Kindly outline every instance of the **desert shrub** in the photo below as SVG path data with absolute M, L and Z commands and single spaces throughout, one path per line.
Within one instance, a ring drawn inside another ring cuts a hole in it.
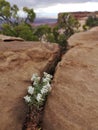
M 58 25 L 54 27 L 52 31 L 53 34 L 56 42 L 58 41 L 59 29 Z
M 1 33 L 5 35 L 12 36 L 16 36 L 16 32 L 13 27 L 14 26 L 9 25 L 11 24 L 4 23 L 1 28 Z
M 67 45 L 67 41 L 70 36 L 76 32 L 77 32 L 80 25 L 80 24 L 76 18 L 72 15 L 68 13 L 61 13 L 58 18 L 58 22 L 57 25 L 53 28 L 53 32 L 52 30 L 55 40 L 55 42 L 59 44 L 61 46 L 65 47 L 65 49 Z
M 90 27 L 98 26 L 98 18 L 95 14 L 94 16 L 89 16 L 86 21 L 86 25 Z
M 34 40 L 37 39 L 33 34 L 33 32 L 31 26 L 27 24 L 23 23 L 22 23 L 20 24 L 19 25 L 14 27 L 15 33 L 16 31 L 16 36 L 19 37 L 23 38 L 25 40 L 29 41 L 33 41 L 34 38 Z
M 80 25 L 80 24 L 76 18 L 72 15 L 68 13 L 62 13 L 60 16 L 60 18 L 58 18 L 58 26 L 61 28 L 65 29 L 65 31 L 66 35 L 70 36 L 77 31 Z
M 27 7 L 23 7 L 22 11 L 23 10 L 26 14 L 26 17 L 24 18 L 20 18 L 18 14 L 19 9 L 17 5 L 13 5 L 13 7 L 8 1 L 4 0 L 0 0 L 0 23 L 3 23 L 1 24 L 0 25 L 0 32 L 5 35 L 20 37 L 24 39 L 25 40 L 29 41 L 38 40 L 38 37 L 34 35 L 33 34 L 32 27 L 27 23 L 33 22 L 36 16 L 36 15 L 33 9 L 31 7 L 31 9 Z
M 47 41 L 51 43 L 55 43 L 56 42 L 55 37 L 53 33 L 49 33 L 48 35 L 47 33 L 46 39 L 47 37 Z
M 34 32 L 34 36 L 35 35 L 39 37 L 40 40 L 44 34 L 45 35 L 46 35 L 51 32 L 51 28 L 47 25 L 41 25 L 37 27 L 36 27 Z
M 19 10 L 18 6 L 14 4 L 13 6 L 10 4 L 11 3 L 5 0 L 0 0 L 0 20 L 3 22 L 10 24 L 15 25 L 20 23 L 18 12 Z M 21 20 L 25 22 L 25 23 L 32 22 L 33 22 L 36 16 L 36 15 L 33 9 L 31 7 L 31 9 L 27 7 L 23 7 L 22 11 L 23 10 L 27 15 L 24 19 Z
M 66 47 L 67 46 L 67 42 L 66 38 L 64 34 L 60 34 L 58 37 L 58 41 L 57 41 L 60 46 Z
M 85 23 L 85 25 L 83 25 L 83 30 L 85 31 L 89 29 L 89 25 L 88 27 Z
M 39 41 L 39 40 L 38 36 L 34 35 L 32 35 L 32 40 L 30 41 Z
M 32 27 L 28 24 L 22 23 L 16 26 L 11 26 L 11 24 L 6 24 L 8 23 L 4 24 L 3 23 L 1 33 L 5 35 L 11 36 L 20 37 L 27 41 L 38 41 L 39 40 L 38 36 L 34 35 L 33 32 Z

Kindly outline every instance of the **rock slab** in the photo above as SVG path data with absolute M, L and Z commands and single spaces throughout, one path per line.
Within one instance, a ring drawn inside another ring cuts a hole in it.
M 0 34 L 0 41 L 8 42 L 13 41 L 24 41 L 22 38 L 18 37 L 7 36 L 5 35 Z
M 27 112 L 27 106 L 24 101 L 23 98 L 26 94 L 27 92 L 27 88 L 30 84 L 30 80 L 33 73 L 39 73 L 39 74 L 45 70 L 49 71 L 47 67 L 49 64 L 51 69 L 52 63 L 58 58 L 60 51 L 59 46 L 55 44 L 47 44 L 28 42 L 14 42 L 8 43 L 0 42 L 0 130 L 22 130 L 22 128 Z
M 87 32 L 76 34 L 72 36 L 69 40 L 69 44 L 72 48 L 63 56 L 61 61 L 58 65 L 56 71 L 52 85 L 53 89 L 52 92 L 48 98 L 48 99 L 45 110 L 43 121 L 43 129 L 46 130 L 98 130 L 98 28 L 95 28 Z

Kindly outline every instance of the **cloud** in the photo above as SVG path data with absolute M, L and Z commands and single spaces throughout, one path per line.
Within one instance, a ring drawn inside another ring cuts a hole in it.
M 18 11 L 18 16 L 24 18 L 28 15 L 27 14 L 21 10 Z
M 54 17 L 56 18 L 58 13 L 61 12 L 67 12 L 82 11 L 97 11 L 98 9 L 98 0 L 72 0 L 68 1 L 70 0 L 52 0 L 54 1 L 50 0 L 51 1 L 47 0 L 39 0 L 41 1 L 37 0 L 7 0 L 12 4 L 17 4 L 18 6 L 19 8 L 20 6 L 20 13 L 19 11 L 20 16 L 25 16 L 25 14 L 21 11 L 22 7 L 26 6 L 30 8 L 33 8 L 36 13 L 38 17 Z
M 54 1 L 50 0 L 6 0 L 8 1 L 12 4 L 16 4 L 21 8 L 24 6 L 31 7 L 36 9 L 37 8 L 43 7 L 47 7 L 51 5 L 61 4 L 72 3 L 79 3 L 88 2 L 88 0 L 69 0 L 71 1 L 67 0 L 52 0 Z M 97 2 L 98 0 L 89 0 L 89 2 L 92 1 L 90 2 L 94 1 L 92 2 Z
M 47 16 L 51 17 L 49 16 L 54 17 L 56 18 L 58 13 L 61 12 L 69 12 L 84 11 L 97 11 L 98 9 L 98 2 L 86 2 L 84 3 L 77 3 L 71 4 L 73 3 L 65 4 L 58 4 L 51 6 L 43 8 L 40 8 L 36 9 L 36 13 L 40 16 L 38 17 L 42 16 L 40 17 L 47 17 Z

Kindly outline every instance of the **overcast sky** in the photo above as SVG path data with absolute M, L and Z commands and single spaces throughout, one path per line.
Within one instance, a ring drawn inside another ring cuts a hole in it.
M 98 11 L 98 0 L 6 0 L 8 1 L 12 4 L 17 4 L 20 9 L 21 10 L 23 6 L 26 6 L 30 8 L 33 8 L 35 12 L 36 12 L 38 17 L 54 17 L 56 18 L 58 13 L 61 12 L 66 12 L 81 11 Z M 21 11 L 20 10 L 20 15 L 22 16 L 25 14 Z

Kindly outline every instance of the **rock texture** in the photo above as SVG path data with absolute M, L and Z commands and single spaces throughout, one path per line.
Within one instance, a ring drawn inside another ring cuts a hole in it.
M 44 44 L 40 43 L 24 42 L 14 42 L 8 43 L 0 42 L 0 130 L 22 130 L 22 126 L 27 112 L 27 106 L 26 106 L 24 101 L 23 98 L 26 94 L 27 90 L 27 86 L 31 85 L 30 84 L 30 79 L 33 73 L 40 73 L 45 70 L 49 71 L 48 70 L 47 66 L 48 68 L 48 65 L 50 70 L 53 66 L 53 65 L 58 58 L 60 53 L 60 49 L 59 49 L 58 45 L 54 44 Z
M 47 102 L 43 120 L 43 129 L 46 130 L 98 130 L 98 28 L 95 28 L 91 30 L 90 31 L 73 35 L 69 40 L 69 45 L 74 48 L 72 48 L 63 56 L 62 61 L 58 64 L 54 78 L 52 85 L 53 87 L 52 93 L 50 95 Z
M 94 45 L 92 44 L 98 42 L 98 27 L 95 27 L 90 30 L 86 32 L 77 33 L 71 37 L 70 38 L 68 41 L 70 47 L 79 46 L 79 45 L 83 45 L 86 46 L 84 45 L 89 44 Z

